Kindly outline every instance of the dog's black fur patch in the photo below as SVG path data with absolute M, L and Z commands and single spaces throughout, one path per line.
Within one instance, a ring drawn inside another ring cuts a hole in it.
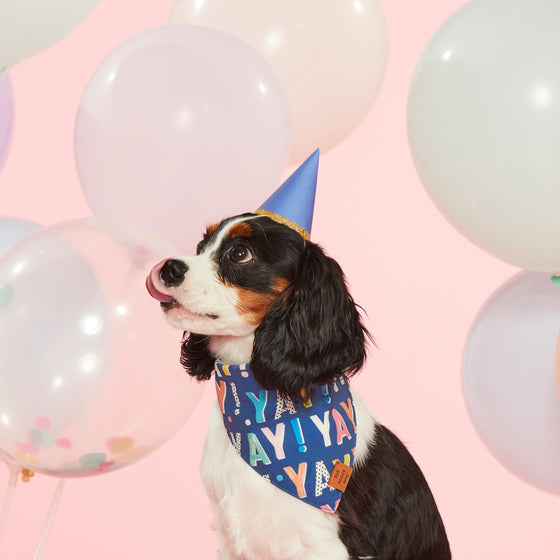
M 341 375 L 350 376 L 361 369 L 366 357 L 366 338 L 368 334 L 361 322 L 360 315 L 355 303 L 348 291 L 341 268 L 332 258 L 326 256 L 318 245 L 308 242 L 302 252 L 296 267 L 294 280 L 274 304 L 262 323 L 256 330 L 251 363 L 251 369 L 257 381 L 267 389 L 275 389 L 295 400 L 309 394 L 314 386 L 330 382 Z
M 451 554 L 445 530 L 432 494 L 420 469 L 404 445 L 393 433 L 383 426 L 376 425 L 375 441 L 369 443 L 368 454 L 364 461 L 355 467 L 337 511 L 340 518 L 339 536 L 349 551 L 351 560 L 356 560 L 361 557 L 371 557 L 377 560 L 451 560 Z
M 209 349 L 209 344 L 208 336 L 194 333 L 184 333 L 181 350 L 180 362 L 188 374 L 196 378 L 200 381 L 204 381 L 210 379 L 214 370 L 215 358 L 211 353 Z

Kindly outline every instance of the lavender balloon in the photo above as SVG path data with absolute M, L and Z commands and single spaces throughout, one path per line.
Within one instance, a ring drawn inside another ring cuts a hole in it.
M 537 488 L 560 495 L 560 402 L 556 382 L 556 356 L 560 327 L 560 288 L 548 274 L 523 272 L 501 287 L 484 306 L 473 326 L 466 343 L 463 365 L 463 386 L 467 407 L 473 423 L 480 437 L 496 458 L 514 474 Z
M 0 171 L 5 162 L 12 138 L 13 122 L 13 96 L 11 84 L 8 75 L 0 70 Z

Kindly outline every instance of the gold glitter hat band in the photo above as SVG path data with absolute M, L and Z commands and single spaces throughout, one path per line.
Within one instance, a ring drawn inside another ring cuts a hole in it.
M 310 235 L 305 228 L 282 216 L 274 212 L 267 210 L 262 209 L 258 209 L 253 213 L 260 215 L 266 216 L 270 218 L 276 222 L 286 226 L 290 228 L 300 234 L 306 241 L 310 241 Z
M 298 232 L 304 239 L 309 240 L 311 233 L 317 181 L 319 157 L 319 150 L 317 150 L 306 159 L 278 189 L 260 206 L 256 213 L 267 216 L 279 223 L 285 225 Z

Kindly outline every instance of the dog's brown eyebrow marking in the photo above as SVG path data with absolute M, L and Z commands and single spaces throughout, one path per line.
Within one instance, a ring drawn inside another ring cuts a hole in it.
M 231 238 L 242 237 L 250 237 L 253 231 L 251 225 L 246 222 L 241 221 L 233 225 L 227 233 L 227 236 Z
M 221 223 L 215 223 L 217 224 L 208 225 L 206 228 L 206 234 L 209 236 L 213 235 L 217 230 L 220 224 Z

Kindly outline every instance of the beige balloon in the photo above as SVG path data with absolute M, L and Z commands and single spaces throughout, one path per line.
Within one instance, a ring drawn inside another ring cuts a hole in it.
M 378 0 L 238 0 L 234 2 L 225 2 L 218 0 L 178 0 L 171 14 L 170 23 L 193 24 L 215 28 L 240 38 L 258 51 L 276 71 L 288 97 L 291 111 L 292 143 L 289 164 L 298 164 L 317 148 L 324 152 L 334 147 L 352 133 L 368 113 L 381 87 L 386 67 L 388 46 L 385 19 Z

